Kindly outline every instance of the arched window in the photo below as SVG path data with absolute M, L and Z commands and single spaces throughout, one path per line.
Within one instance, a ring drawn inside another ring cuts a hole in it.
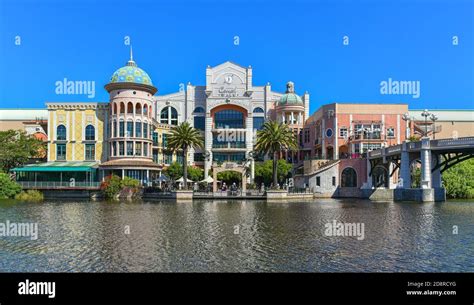
M 160 123 L 165 124 L 174 125 L 178 125 L 178 115 L 177 111 L 174 107 L 168 106 L 161 111 L 160 116 Z
M 350 167 L 346 167 L 342 172 L 341 177 L 341 187 L 357 187 L 357 175 L 354 169 Z
M 126 133 L 126 137 L 133 137 L 133 121 L 129 120 L 128 122 L 127 120 L 127 124 L 126 129 L 127 127 Z
M 132 102 L 128 102 L 127 107 L 127 113 L 129 114 L 133 114 L 133 106 Z
M 137 103 L 135 109 L 136 110 L 135 113 L 136 114 L 138 115 L 139 113 L 141 116 L 142 112 L 142 108 L 140 103 Z
M 147 115 L 148 113 L 148 106 L 145 104 L 143 107 L 143 115 Z
M 194 110 L 194 113 L 203 113 L 205 112 L 203 107 L 198 106 L 198 108 L 197 106 Z
M 256 107 L 253 111 L 253 113 L 264 113 L 264 110 L 261 108 L 260 107 Z
M 230 109 L 225 109 L 227 110 L 222 110 L 215 113 L 214 118 L 215 128 L 244 128 L 244 115 L 242 112 Z
M 142 125 L 141 121 L 136 121 L 135 126 L 135 137 L 142 137 Z
M 120 111 L 121 115 L 123 113 L 125 113 L 125 105 L 122 101 L 120 104 Z
M 87 125 L 85 131 L 85 139 L 88 140 L 95 140 L 95 130 L 94 126 L 90 125 Z
M 113 108 L 113 114 L 117 114 L 117 105 L 118 104 L 114 103 Z
M 202 130 L 205 130 L 205 117 L 203 116 L 194 116 L 194 128 Z
M 66 127 L 64 125 L 61 125 L 57 126 L 57 135 L 56 139 L 59 140 L 66 140 Z

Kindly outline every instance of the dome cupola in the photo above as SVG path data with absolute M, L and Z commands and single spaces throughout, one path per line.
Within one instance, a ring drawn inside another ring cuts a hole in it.
M 296 95 L 294 91 L 294 83 L 290 81 L 286 84 L 287 89 L 285 94 L 281 97 L 279 102 L 279 106 L 290 105 L 300 104 L 303 105 L 303 102 L 300 96 Z

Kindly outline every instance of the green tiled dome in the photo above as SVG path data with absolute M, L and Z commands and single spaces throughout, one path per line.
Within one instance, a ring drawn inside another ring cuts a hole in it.
M 120 68 L 114 72 L 111 78 L 110 83 L 116 83 L 125 82 L 143 84 L 148 85 L 152 85 L 152 81 L 146 72 L 140 68 L 135 65 L 130 65 L 130 61 L 126 66 Z
M 288 82 L 287 85 L 287 90 L 285 94 L 280 98 L 279 104 L 280 106 L 284 105 L 299 104 L 303 104 L 301 97 L 294 93 L 294 86 L 293 82 Z

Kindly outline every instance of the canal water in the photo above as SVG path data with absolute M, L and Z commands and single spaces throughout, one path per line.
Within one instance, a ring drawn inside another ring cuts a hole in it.
M 30 203 L 14 201 L 0 201 L 0 223 L 38 223 L 38 237 L 35 241 L 28 237 L 0 237 L 0 272 L 7 272 L 474 272 L 474 202 L 414 203 L 374 202 L 353 199 L 343 200 L 328 199 L 309 202 L 269 203 L 262 201 L 196 201 L 192 203 L 157 202 L 138 202 L 48 201 L 41 203 Z M 353 236 L 327 236 L 327 223 L 340 223 L 364 224 L 364 239 Z

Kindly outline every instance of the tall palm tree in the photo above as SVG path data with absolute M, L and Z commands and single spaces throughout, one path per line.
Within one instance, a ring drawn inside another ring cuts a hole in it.
M 278 153 L 284 150 L 297 150 L 297 144 L 295 135 L 291 129 L 285 124 L 274 121 L 268 121 L 263 124 L 262 129 L 257 132 L 257 139 L 255 148 L 256 152 L 273 155 L 273 183 L 276 187 L 278 183 L 277 169 Z
M 179 125 L 172 128 L 170 135 L 168 138 L 168 148 L 173 151 L 182 150 L 183 154 L 183 172 L 184 188 L 187 189 L 187 153 L 190 148 L 202 148 L 204 144 L 203 138 L 198 130 L 194 128 L 187 122 L 184 122 Z

